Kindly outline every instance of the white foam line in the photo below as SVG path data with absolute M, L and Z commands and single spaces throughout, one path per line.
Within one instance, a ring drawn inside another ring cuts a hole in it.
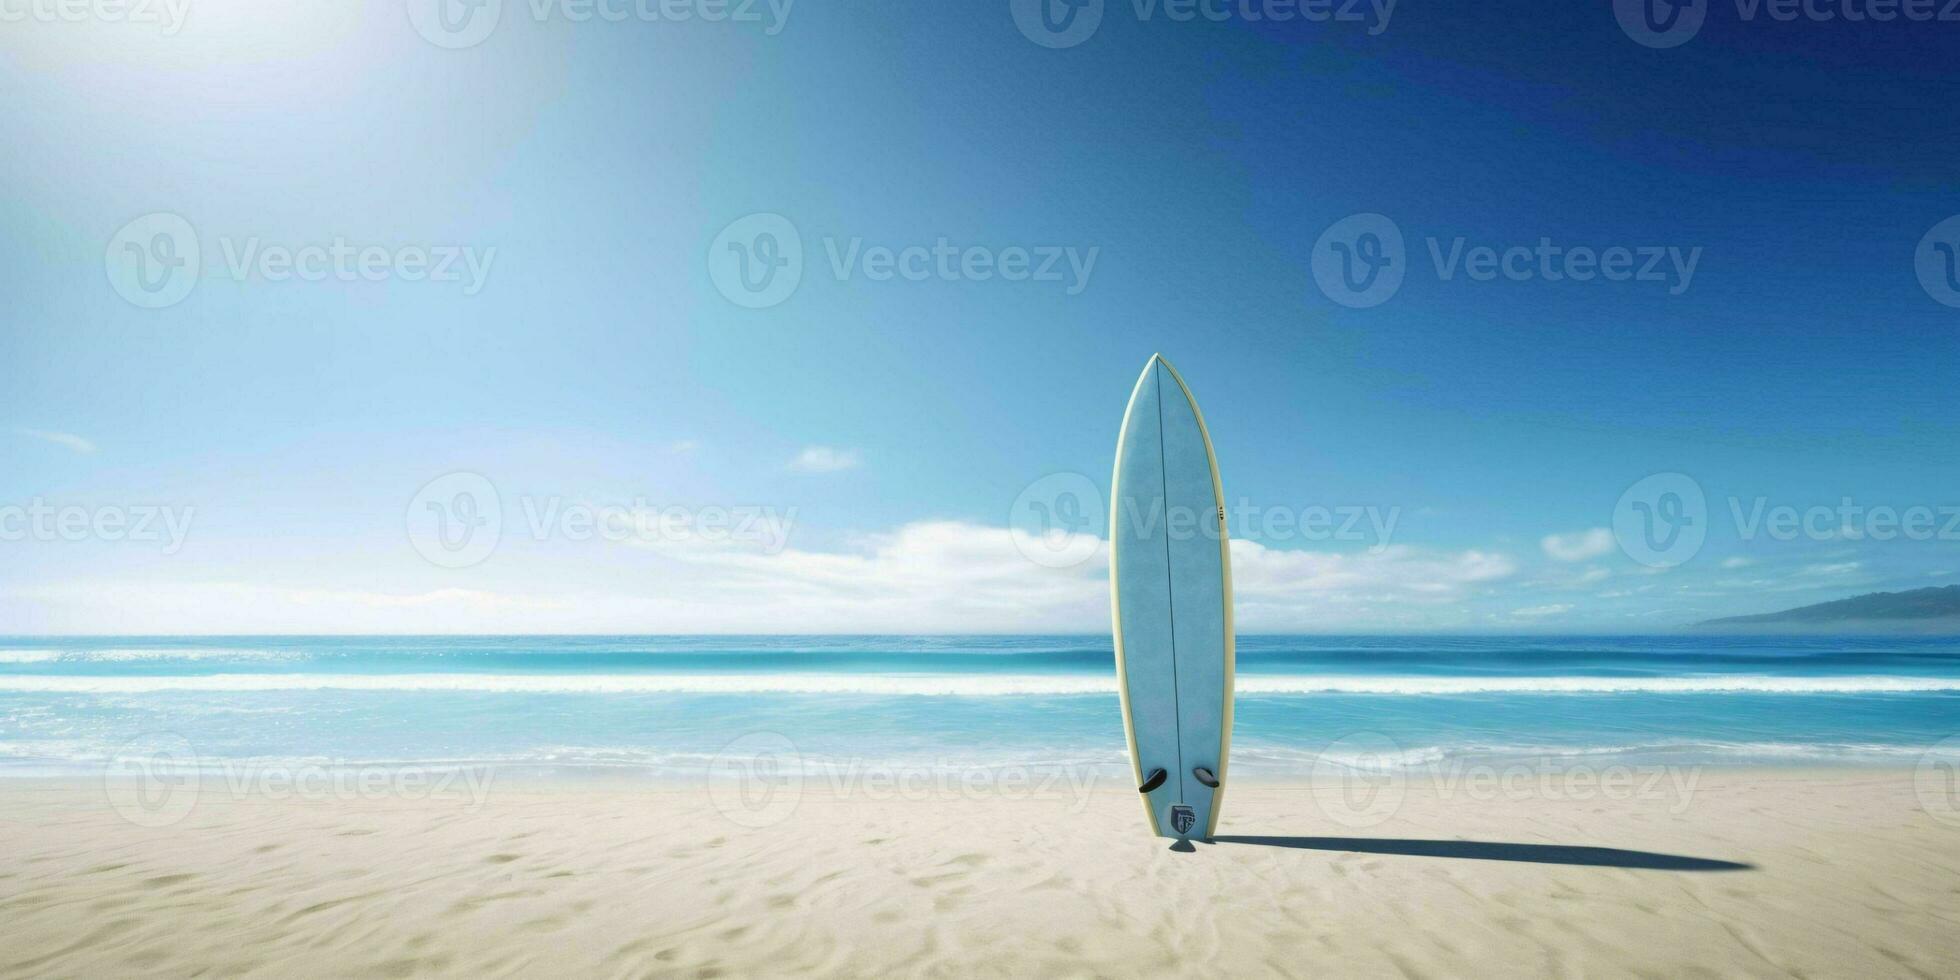
M 218 660 L 289 660 L 298 659 L 306 655 L 296 651 L 285 651 L 242 648 L 209 647 L 189 648 L 153 648 L 131 647 L 68 652 L 62 659 L 78 662 L 127 662 L 180 660 L 191 661 Z
M 111 648 L 95 650 L 0 649 L 0 664 L 61 662 L 72 663 L 100 663 L 179 660 L 188 661 L 227 660 L 292 660 L 305 656 L 297 652 L 230 648 Z
M 0 675 L 0 691 L 90 694 L 127 694 L 182 691 L 242 692 L 326 690 L 518 693 L 750 693 L 978 696 L 1107 694 L 1115 692 L 1114 676 L 1071 675 L 865 674 L 649 674 L 574 675 L 480 674 L 254 674 L 232 674 L 112 677 Z M 1960 691 L 1960 678 L 1881 676 L 1796 677 L 1759 675 L 1627 678 L 1583 677 L 1527 677 L 1493 678 L 1317 675 L 1264 676 L 1240 674 L 1236 686 L 1240 695 L 1341 694 L 1373 695 L 1711 693 L 1820 694 L 1912 693 Z
M 1858 676 L 1804 677 L 1760 675 L 1712 675 L 1626 678 L 1573 676 L 1553 677 L 1397 677 L 1328 676 L 1310 677 L 1241 677 L 1236 686 L 1239 693 L 1304 694 L 1311 693 L 1440 695 L 1494 693 L 1551 694 L 1674 693 L 1778 693 L 1801 694 L 1848 693 L 1903 693 L 1960 691 L 1960 678 L 1940 678 L 1872 675 Z

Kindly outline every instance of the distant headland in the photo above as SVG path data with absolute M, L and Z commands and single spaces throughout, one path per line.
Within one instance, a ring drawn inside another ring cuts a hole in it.
M 1769 613 L 1711 619 L 1695 625 L 1707 628 L 1756 627 L 1771 626 L 1836 631 L 1868 628 L 1881 631 L 1944 632 L 1960 633 L 1960 584 L 1898 592 L 1880 592 Z

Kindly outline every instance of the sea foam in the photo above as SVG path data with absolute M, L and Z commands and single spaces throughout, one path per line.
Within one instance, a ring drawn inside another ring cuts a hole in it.
M 84 694 L 130 694 L 183 691 L 297 691 L 318 690 L 548 694 L 841 694 L 900 696 L 1050 696 L 1114 694 L 1114 676 L 1080 675 L 865 674 L 849 673 L 772 674 L 648 673 L 590 675 L 453 673 L 351 674 L 299 673 L 225 673 L 201 675 L 137 676 L 0 676 L 0 691 Z M 1845 676 L 1716 675 L 1651 677 L 1524 676 L 1480 677 L 1239 674 L 1235 686 L 1240 696 L 1336 694 L 1398 696 L 1504 694 L 1874 694 L 1960 691 L 1960 678 L 1879 675 Z

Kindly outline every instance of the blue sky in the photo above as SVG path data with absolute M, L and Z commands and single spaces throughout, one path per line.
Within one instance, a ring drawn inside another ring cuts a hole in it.
M 760 6 L 757 22 L 575 20 L 563 5 L 506 0 L 488 37 L 452 50 L 426 40 L 399 4 L 263 6 L 194 2 L 179 25 L 28 19 L 1 34 L 0 260 L 10 272 L 0 319 L 0 509 L 0 632 L 1106 630 L 1101 553 L 1038 540 L 1029 501 L 1106 483 L 1124 398 L 1152 351 L 1171 357 L 1201 399 L 1235 508 L 1242 626 L 1256 630 L 1644 630 L 1852 594 L 1960 582 L 1960 541 L 1944 531 L 1955 494 L 1960 318 L 1914 271 L 1955 196 L 1954 24 L 1780 22 L 1721 4 L 1682 46 L 1644 47 L 1595 5 L 1396 6 L 1385 23 L 1193 22 L 1113 1 L 1080 45 L 1045 48 L 1018 29 L 1009 3 Z M 1431 252 L 1538 245 L 1695 256 L 1692 274 L 1620 281 L 1441 275 Z M 1324 231 L 1354 214 L 1382 215 L 1404 238 L 1401 285 L 1379 306 L 1348 307 L 1316 284 Z M 1701 547 L 1643 564 L 1612 533 L 1629 487 L 1656 473 L 1683 473 L 1703 496 Z M 182 218 L 202 264 L 181 300 L 150 310 L 118 292 L 126 225 L 155 213 Z M 754 214 L 780 216 L 804 253 L 794 290 L 759 310 L 730 301 L 723 230 Z M 494 549 L 480 561 L 428 560 L 425 486 L 451 472 L 480 474 L 502 510 Z M 873 253 L 941 243 L 995 266 L 1023 251 L 1055 277 L 875 276 Z M 34 504 L 96 516 L 154 507 L 186 522 L 182 541 L 33 529 Z M 265 252 L 336 246 L 379 253 L 378 274 L 287 275 Z M 626 540 L 585 540 L 551 520 L 571 509 L 631 523 Z M 1870 526 L 1873 508 L 1931 515 L 1917 541 Z M 1786 541 L 1750 515 L 1833 509 Z M 1324 534 L 1285 530 L 1319 507 L 1335 521 Z

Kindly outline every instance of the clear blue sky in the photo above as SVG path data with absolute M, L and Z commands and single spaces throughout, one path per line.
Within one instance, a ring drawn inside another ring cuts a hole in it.
M 1161 350 L 1194 386 L 1215 438 L 1228 498 L 1253 508 L 1362 507 L 1397 520 L 1387 541 L 1241 533 L 1241 620 L 1248 629 L 1643 630 L 1870 591 L 1960 582 L 1960 540 L 1878 541 L 1857 526 L 1783 540 L 1741 532 L 1730 508 L 1960 506 L 1960 310 L 1936 302 L 1915 276 L 1915 247 L 1959 206 L 1954 25 L 1744 21 L 1720 4 L 1691 42 L 1663 51 L 1633 43 L 1601 4 L 1398 5 L 1384 31 L 1347 23 L 1182 23 L 1111 1 L 1093 37 L 1063 50 L 1033 44 L 998 2 L 794 5 L 772 37 L 760 23 L 579 22 L 512 0 L 482 43 L 451 51 L 425 41 L 396 5 L 197 3 L 175 34 L 147 24 L 19 22 L 0 35 L 0 268 L 0 505 L 194 510 L 183 545 L 28 534 L 0 542 L 0 632 L 1105 630 L 1100 556 L 1058 569 L 1022 558 L 1005 528 L 1022 490 L 1049 473 L 1081 472 L 1104 491 L 1124 399 L 1147 356 Z M 1654 282 L 1443 281 L 1428 253 L 1465 244 L 1700 249 L 1687 289 Z M 581 541 L 516 526 L 552 496 L 566 504 L 795 509 L 784 541 Z M 1083 282 L 838 279 L 828 249 L 935 244 L 1096 250 Z M 228 252 L 334 243 L 495 250 L 481 282 L 282 280 L 228 271 Z M 1603 534 L 1630 484 L 1662 471 L 1688 474 L 1707 497 L 1706 544 L 1682 564 L 1645 566 Z M 1312 253 L 1328 226 L 1357 212 L 1387 215 L 1406 238 L 1405 282 L 1380 306 L 1349 309 L 1317 288 Z M 504 525 L 494 555 L 459 569 L 423 560 L 411 531 L 422 485 L 454 470 L 483 474 L 500 494 Z M 187 297 L 161 310 L 126 303 L 104 264 L 126 222 L 160 211 L 190 222 L 204 267 Z M 763 310 L 730 303 L 710 273 L 711 245 L 730 222 L 763 211 L 789 220 L 805 254 L 796 290 Z

